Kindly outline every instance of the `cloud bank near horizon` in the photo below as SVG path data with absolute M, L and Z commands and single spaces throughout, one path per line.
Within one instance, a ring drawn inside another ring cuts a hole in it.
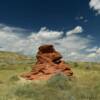
M 92 36 L 89 35 L 85 37 L 82 36 L 83 33 L 84 35 L 84 29 L 80 26 L 76 26 L 76 27 L 65 32 L 61 31 L 59 31 L 49 30 L 48 28 L 44 27 L 43 27 L 37 32 L 32 32 L 26 33 L 30 35 L 24 36 L 26 31 L 27 32 L 29 31 L 19 28 L 12 27 L 1 24 L 0 25 L 0 51 L 8 51 L 21 53 L 27 55 L 32 55 L 32 56 L 36 54 L 38 47 L 43 44 L 53 44 L 57 50 L 61 52 L 64 57 L 64 59 L 68 60 L 77 61 L 75 60 L 86 61 L 99 61 L 100 63 L 100 47 L 98 47 L 91 44 L 94 42 Z

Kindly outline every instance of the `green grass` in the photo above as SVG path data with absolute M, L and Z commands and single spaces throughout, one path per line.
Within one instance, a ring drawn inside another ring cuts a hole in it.
M 74 73 L 74 78 L 70 79 L 70 78 L 63 75 L 64 74 L 59 74 L 54 76 L 50 79 L 47 81 L 42 80 L 40 81 L 30 81 L 23 79 L 19 77 L 22 73 L 31 71 L 31 67 L 34 63 L 35 62 L 33 58 L 28 57 L 16 54 L 17 53 L 4 52 L 0 52 L 0 100 L 100 100 L 100 64 L 96 63 L 92 63 L 84 62 L 86 63 L 80 62 L 68 62 L 72 68 L 72 69 Z

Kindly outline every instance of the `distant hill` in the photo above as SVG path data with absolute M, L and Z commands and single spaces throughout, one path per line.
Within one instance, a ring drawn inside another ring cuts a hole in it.
M 0 51 L 0 69 L 6 69 L 7 68 L 8 69 L 8 68 L 12 68 L 12 67 L 16 66 L 16 67 L 20 65 L 20 66 L 26 66 L 29 65 L 29 66 L 34 63 L 35 60 L 34 60 L 34 58 L 28 57 L 29 56 L 22 55 L 14 52 L 5 52 L 5 51 Z M 30 64 L 30 65 L 29 64 Z
M 0 60 L 3 59 L 7 60 L 11 60 L 15 59 L 16 60 L 20 60 L 31 59 L 33 58 L 23 55 L 19 54 L 15 52 L 12 52 L 0 51 Z
M 10 52 L 0 51 L 0 69 L 8 69 L 18 67 L 20 66 L 21 67 L 25 66 L 24 67 L 30 66 L 31 67 L 35 62 L 36 61 L 34 57 L 32 59 L 32 57 L 19 54 L 20 53 Z M 100 70 L 100 64 L 99 63 L 91 62 L 73 62 L 67 61 L 69 62 L 65 62 L 68 63 L 71 67 L 75 67 L 82 68 L 91 69 L 91 68 L 95 70 Z

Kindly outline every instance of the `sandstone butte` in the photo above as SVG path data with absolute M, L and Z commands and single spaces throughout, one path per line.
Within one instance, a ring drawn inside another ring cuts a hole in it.
M 62 73 L 67 76 L 73 76 L 73 72 L 72 72 L 70 67 L 68 66 L 70 65 L 65 64 L 65 63 L 62 59 L 62 55 L 57 51 L 54 49 L 53 45 L 43 45 L 39 47 L 36 57 L 37 60 L 35 65 L 33 65 L 32 71 L 26 74 L 22 75 L 20 75 L 26 79 L 31 80 L 47 80 L 52 76 L 58 73 Z

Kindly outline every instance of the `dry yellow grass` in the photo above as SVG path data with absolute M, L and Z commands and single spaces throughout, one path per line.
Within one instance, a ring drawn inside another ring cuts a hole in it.
M 48 81 L 27 81 L 19 78 L 18 76 L 22 73 L 27 71 L 27 73 L 30 69 L 34 61 L 30 58 L 31 59 L 25 59 L 28 57 L 18 55 L 14 53 L 0 53 L 1 56 L 2 54 L 2 60 L 0 59 L 1 62 L 6 64 L 3 67 L 0 61 L 0 92 L 0 100 L 100 100 L 100 64 L 94 63 L 90 64 L 92 65 L 91 68 L 87 68 L 88 63 L 85 63 L 79 62 L 76 64 L 71 62 L 70 64 L 74 73 L 75 78 L 71 80 L 70 80 L 62 75 L 58 76 L 57 75 L 53 77 Z M 8 63 L 7 60 L 8 54 L 10 57 L 8 57 L 12 59 L 11 56 L 15 59 L 14 63 Z M 16 58 L 17 56 L 17 60 Z M 20 62 L 22 63 L 19 63 Z

